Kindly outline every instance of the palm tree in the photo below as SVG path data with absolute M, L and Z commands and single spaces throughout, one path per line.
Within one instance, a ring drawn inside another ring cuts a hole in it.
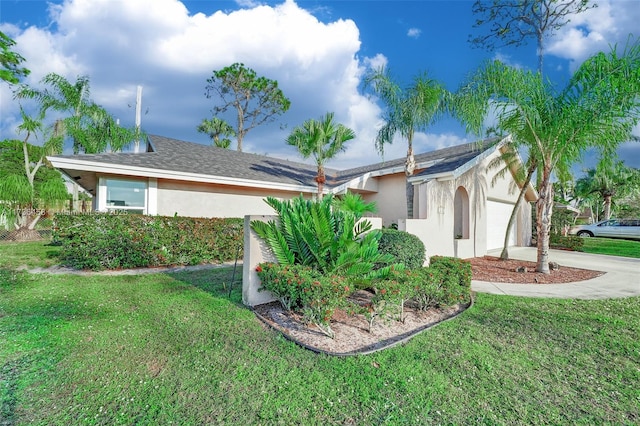
M 43 78 L 41 82 L 49 87 L 42 90 L 34 89 L 24 85 L 16 92 L 16 99 L 36 99 L 40 104 L 40 114 L 43 118 L 47 111 L 52 110 L 66 114 L 64 118 L 57 119 L 53 126 L 54 131 L 59 135 L 72 138 L 73 143 L 73 150 L 76 154 L 81 151 L 85 153 L 100 153 L 108 150 L 119 151 L 141 137 L 138 130 L 120 127 L 112 116 L 102 107 L 90 100 L 90 88 L 88 76 L 79 76 L 73 84 L 62 76 L 51 72 Z
M 517 200 L 513 208 L 508 221 L 500 257 L 500 259 L 509 260 L 509 254 L 508 249 L 511 236 L 511 232 L 516 221 L 517 215 L 520 210 L 523 201 L 528 190 L 537 167 L 537 162 L 535 157 L 529 156 L 525 164 L 522 163 L 521 158 L 514 146 L 513 141 L 506 145 L 501 155 L 492 161 L 487 168 L 491 169 L 501 167 L 492 179 L 491 184 L 494 185 L 499 179 L 504 177 L 508 173 L 513 173 L 517 183 L 520 187 Z
M 353 130 L 341 124 L 335 124 L 333 120 L 335 114 L 331 113 L 327 113 L 320 121 L 313 119 L 306 120 L 302 125 L 295 128 L 286 140 L 287 144 L 296 147 L 302 156 L 306 159 L 312 156 L 316 162 L 317 168 L 317 173 L 316 178 L 318 199 L 322 198 L 324 184 L 326 181 L 324 166 L 328 160 L 332 159 L 340 152 L 345 150 L 345 143 L 350 140 L 355 138 L 355 134 Z
M 29 117 L 21 107 L 23 122 L 17 127 L 18 133 L 26 133 L 23 141 L 10 141 L 12 151 L 18 152 L 22 151 L 23 163 L 22 170 L 9 170 L 0 183 L 0 211 L 15 228 L 9 235 L 9 239 L 16 240 L 40 239 L 39 234 L 35 231 L 35 227 L 47 208 L 56 206 L 68 199 L 68 193 L 60 174 L 54 170 L 48 170 L 52 173 L 41 173 L 42 166 L 45 165 L 46 155 L 60 153 L 62 149 L 62 139 L 54 134 L 44 142 L 42 146 L 31 145 L 28 140 L 42 131 L 42 125 L 41 120 Z
M 30 70 L 20 65 L 25 62 L 25 58 L 18 53 L 12 50 L 16 43 L 16 42 L 0 30 L 0 81 L 4 81 L 11 85 L 19 82 L 21 77 L 25 77 L 30 74 Z
M 607 168 L 601 164 L 595 169 L 591 169 L 587 170 L 586 175 L 576 181 L 575 190 L 576 195 L 583 198 L 588 198 L 592 195 L 598 195 L 604 206 L 603 220 L 610 219 L 612 206 L 614 197 L 618 197 L 622 198 L 637 192 L 640 187 L 640 172 L 635 169 L 626 167 L 623 162 L 616 162 L 612 168 Z
M 371 87 L 373 91 L 386 106 L 385 123 L 378 131 L 375 141 L 376 148 L 383 155 L 385 145 L 393 143 L 394 138 L 397 133 L 407 141 L 407 155 L 405 165 L 405 173 L 407 178 L 413 175 L 416 167 L 413 146 L 414 133 L 424 129 L 434 122 L 445 109 L 448 93 L 440 82 L 427 78 L 426 74 L 416 77 L 410 87 L 403 89 L 394 81 L 386 68 L 380 67 L 369 72 L 365 78 L 365 87 Z M 414 194 L 413 185 L 407 180 L 406 187 L 407 209 L 407 217 L 411 219 L 413 215 Z
M 201 123 L 197 127 L 197 131 L 201 133 L 207 133 L 216 147 L 225 148 L 229 148 L 232 141 L 225 136 L 235 136 L 236 133 L 232 126 L 225 121 L 217 117 L 214 117 L 210 119 L 203 119 Z M 219 139 L 222 135 L 223 139 Z
M 512 68 L 496 61 L 485 64 L 457 93 L 454 111 L 470 129 L 480 134 L 483 121 L 490 108 L 494 108 L 500 128 L 512 133 L 515 142 L 526 147 L 529 156 L 535 160 L 540 174 L 538 188 L 539 197 L 536 204 L 537 246 L 537 271 L 549 274 L 549 236 L 553 203 L 553 186 L 551 179 L 553 172 L 565 170 L 578 159 L 587 148 L 594 147 L 609 156 L 620 143 L 629 139 L 631 131 L 640 119 L 640 44 L 636 43 L 630 45 L 620 54 L 614 50 L 607 54 L 601 52 L 585 61 L 574 74 L 565 88 L 559 91 L 538 73 Z

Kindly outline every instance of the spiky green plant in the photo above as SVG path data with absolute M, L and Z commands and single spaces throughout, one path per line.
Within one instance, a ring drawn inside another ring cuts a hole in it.
M 300 196 L 291 200 L 283 201 L 270 197 L 265 199 L 266 203 L 276 211 L 278 219 L 267 222 L 251 221 L 251 228 L 266 242 L 280 264 L 298 264 L 310 266 L 322 272 L 351 276 L 372 277 L 386 271 L 373 271 L 375 263 L 392 262 L 389 257 L 378 252 L 378 243 L 381 233 L 377 230 L 373 230 L 370 221 L 358 221 L 359 217 L 354 213 L 337 208 L 332 208 L 333 196 L 327 196 L 319 201 L 307 200 Z

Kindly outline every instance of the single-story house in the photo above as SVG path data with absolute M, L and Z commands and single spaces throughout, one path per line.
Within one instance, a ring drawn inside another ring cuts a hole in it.
M 316 196 L 316 166 L 151 135 L 145 151 L 134 153 L 129 152 L 52 156 L 47 158 L 52 164 L 93 195 L 94 210 L 103 211 L 125 210 L 132 213 L 202 217 L 243 217 L 247 215 L 271 215 L 275 212 L 263 201 L 267 195 L 287 199 L 300 195 Z M 397 224 L 399 228 L 418 235 L 425 243 L 429 255 L 453 255 L 465 258 L 484 255 L 487 250 L 502 247 L 507 223 L 520 190 L 513 173 L 509 172 L 492 181 L 499 168 L 489 169 L 490 162 L 501 154 L 509 139 L 490 139 L 415 155 L 417 170 L 409 179 L 414 189 L 414 219 L 407 219 L 405 188 L 404 158 L 343 170 L 326 169 L 325 192 L 339 195 L 348 191 L 359 193 L 367 201 L 375 201 L 384 226 Z M 529 203 L 523 203 L 518 213 L 510 245 L 529 245 L 531 236 L 531 211 Z M 529 202 L 536 200 L 536 192 L 529 186 L 525 199 Z

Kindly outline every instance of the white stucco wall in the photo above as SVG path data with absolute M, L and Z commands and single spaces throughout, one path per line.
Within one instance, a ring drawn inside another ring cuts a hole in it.
M 274 213 L 273 209 L 266 204 L 264 200 L 267 196 L 273 196 L 282 199 L 288 199 L 300 195 L 293 193 L 231 187 L 193 183 L 187 184 L 181 182 L 158 180 L 157 196 L 158 204 L 157 215 L 173 216 L 176 212 L 179 216 L 202 217 L 243 217 L 248 214 L 263 215 L 269 215 Z
M 427 258 L 436 255 L 466 258 L 482 255 L 486 252 L 486 227 L 479 216 L 476 224 L 476 215 L 480 215 L 483 208 L 482 204 L 477 210 L 474 201 L 475 193 L 473 187 L 468 187 L 468 175 L 455 180 L 439 181 L 431 181 L 417 187 L 417 197 L 420 201 L 418 215 L 419 219 L 404 219 L 399 221 L 399 229 L 409 232 L 419 237 L 425 246 Z M 465 228 L 467 232 L 468 238 L 456 239 L 454 228 L 454 200 L 455 192 L 459 186 L 465 187 L 469 200 Z
M 403 219 L 407 217 L 406 208 L 406 191 L 405 187 L 406 179 L 404 173 L 386 176 L 377 179 L 377 193 L 362 194 L 365 201 L 370 202 L 375 202 L 377 207 L 377 211 L 376 215 L 383 219 L 383 226 L 388 227 L 393 223 L 398 223 L 398 219 Z
M 498 179 L 492 186 L 491 182 L 497 170 L 491 170 L 487 172 L 487 198 L 497 201 L 512 203 L 513 204 L 517 200 L 519 187 L 510 187 L 510 184 L 514 182 L 512 175 L 508 173 L 502 178 Z
M 406 220 L 405 206 L 404 175 L 380 178 L 379 186 L 384 192 L 366 199 L 378 201 L 379 213 L 383 218 L 385 226 L 397 221 L 399 228 L 418 236 L 423 242 L 427 251 L 427 256 L 440 255 L 466 258 L 485 255 L 487 251 L 487 244 L 489 233 L 504 232 L 501 228 L 502 224 L 497 224 L 488 218 L 487 200 L 503 203 L 508 206 L 514 204 L 518 196 L 518 188 L 510 186 L 513 181 L 512 175 L 507 173 L 492 184 L 492 180 L 498 169 L 486 170 L 487 164 L 499 154 L 495 153 L 479 165 L 455 179 L 430 180 L 417 185 L 414 203 L 414 219 Z M 468 238 L 456 239 L 454 233 L 454 199 L 456 189 L 462 186 L 468 194 L 468 217 L 465 223 Z M 518 215 L 516 245 L 528 245 L 530 241 L 530 223 L 529 204 L 524 202 Z
M 242 299 L 244 304 L 248 306 L 254 306 L 270 302 L 277 299 L 272 293 L 267 291 L 260 291 L 261 283 L 256 270 L 257 265 L 263 262 L 275 262 L 276 260 L 266 244 L 251 228 L 250 224 L 253 220 L 258 221 L 268 222 L 272 220 L 277 220 L 277 216 L 257 215 L 249 215 L 244 217 L 244 243 L 243 264 Z

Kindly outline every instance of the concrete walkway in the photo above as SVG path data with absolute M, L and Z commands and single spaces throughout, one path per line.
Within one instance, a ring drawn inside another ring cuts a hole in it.
M 619 298 L 634 296 L 640 296 L 640 259 L 591 254 L 559 250 L 550 250 L 550 261 L 554 261 L 563 266 L 602 271 L 607 273 L 593 279 L 578 282 L 561 284 L 518 284 L 496 283 L 472 280 L 472 290 L 485 293 L 532 297 L 548 297 L 578 299 L 596 299 Z M 509 254 L 511 258 L 536 262 L 537 256 L 536 247 L 514 247 L 509 249 Z M 488 253 L 488 255 L 499 256 L 500 250 Z

